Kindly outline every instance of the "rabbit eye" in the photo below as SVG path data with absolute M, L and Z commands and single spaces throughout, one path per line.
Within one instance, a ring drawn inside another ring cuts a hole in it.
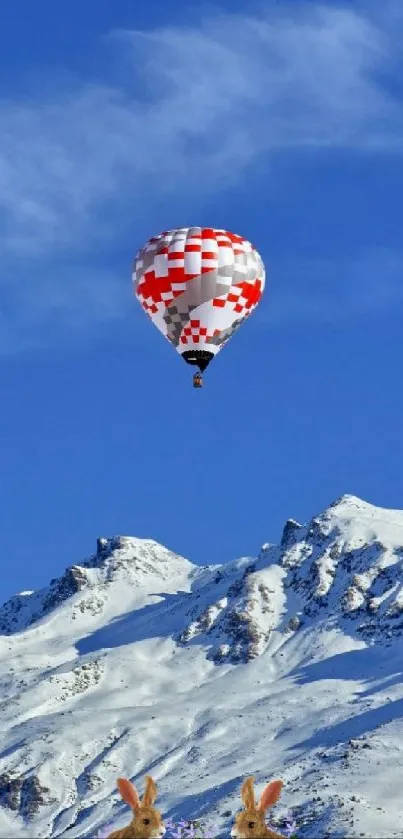
M 144 825 L 148 825 L 150 824 L 150 820 L 148 818 L 144 818 L 143 821 Z
M 248 824 L 248 828 L 252 829 L 253 827 L 254 829 L 255 823 L 256 822 L 249 822 Z

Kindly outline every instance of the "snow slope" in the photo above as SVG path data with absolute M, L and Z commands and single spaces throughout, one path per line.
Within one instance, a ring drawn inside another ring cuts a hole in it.
M 403 837 L 403 802 L 400 786 L 403 768 L 402 610 L 403 512 L 377 508 L 351 496 L 344 496 L 304 527 L 289 519 L 280 545 L 264 545 L 257 558 L 243 558 L 222 566 L 197 567 L 152 541 L 118 537 L 98 540 L 96 554 L 40 591 L 20 593 L 0 608 L 0 837 L 92 837 L 107 823 L 119 828 L 129 822 L 129 813 L 116 792 L 116 776 L 128 775 L 142 788 L 144 774 L 150 772 L 157 781 L 161 811 L 174 819 L 204 817 L 219 825 L 218 834 L 227 836 L 240 803 L 239 788 L 245 775 L 255 774 L 258 791 L 271 776 L 283 776 L 286 785 L 276 813 L 291 809 L 298 820 L 300 837 Z

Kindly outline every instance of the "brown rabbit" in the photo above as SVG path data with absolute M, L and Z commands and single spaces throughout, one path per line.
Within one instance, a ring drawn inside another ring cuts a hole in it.
M 279 798 L 282 790 L 283 784 L 282 780 L 276 780 L 267 784 L 261 796 L 259 803 L 256 806 L 254 795 L 254 777 L 249 777 L 244 782 L 241 789 L 241 794 L 245 809 L 236 815 L 235 820 L 235 824 L 231 832 L 232 839 L 285 839 L 282 835 L 269 828 L 265 822 L 265 813 L 267 809 L 275 804 Z
M 128 779 L 122 778 L 117 778 L 117 785 L 122 798 L 133 810 L 133 818 L 129 825 L 110 834 L 106 839 L 159 839 L 165 835 L 165 827 L 160 814 L 153 806 L 157 793 L 156 785 L 154 781 L 150 776 L 146 776 L 146 788 L 141 802 L 137 791 L 135 787 Z

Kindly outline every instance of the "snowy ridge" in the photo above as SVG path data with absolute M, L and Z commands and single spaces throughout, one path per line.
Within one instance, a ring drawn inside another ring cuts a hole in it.
M 97 552 L 79 566 L 75 565 L 69 567 L 62 577 L 51 580 L 50 585 L 39 592 L 25 592 L 17 595 L 6 602 L 0 610 L 0 632 L 7 634 L 29 627 L 53 611 L 65 602 L 76 605 L 81 613 L 88 611 L 93 615 L 100 613 L 106 605 L 108 588 L 114 583 L 127 583 L 130 587 L 126 592 L 126 598 L 133 599 L 133 595 L 146 597 L 152 592 L 157 581 L 167 583 L 174 577 L 176 579 L 187 578 L 194 566 L 186 560 L 169 551 L 151 540 L 143 540 L 120 536 L 110 539 L 97 539 Z M 88 592 L 87 596 L 71 599 L 83 591 Z M 77 609 L 72 609 L 71 618 L 77 617 Z
M 321 609 L 325 608 L 334 615 L 354 619 L 354 629 L 365 637 L 373 639 L 378 632 L 383 639 L 402 634 L 403 619 L 403 512 L 382 510 L 350 496 L 344 496 L 321 515 L 314 518 L 304 532 L 299 531 L 297 540 L 283 551 L 281 564 L 290 571 L 288 585 L 304 597 L 303 615 L 317 615 Z
M 98 540 L 96 553 L 37 592 L 21 592 L 0 608 L 0 837 L 93 837 L 103 825 L 123 826 L 130 817 L 116 790 L 116 775 L 126 774 L 142 787 L 144 774 L 151 771 L 158 784 L 161 812 L 175 819 L 205 817 L 218 824 L 221 835 L 227 835 L 240 802 L 239 787 L 246 774 L 255 774 L 258 791 L 269 777 L 281 775 L 286 783 L 277 813 L 291 808 L 300 824 L 300 837 L 388 837 L 402 835 L 403 805 L 400 792 L 403 763 L 402 610 L 403 512 L 379 509 L 352 496 L 344 496 L 305 526 L 289 519 L 279 546 L 265 544 L 256 558 L 243 558 L 221 566 L 200 568 L 152 541 L 122 537 Z

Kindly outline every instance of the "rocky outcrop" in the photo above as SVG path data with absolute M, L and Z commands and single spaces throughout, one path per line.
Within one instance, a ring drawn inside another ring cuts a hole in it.
M 41 784 L 38 777 L 34 774 L 27 777 L 12 776 L 7 773 L 0 774 L 0 802 L 1 806 L 17 813 L 26 819 L 33 819 L 38 812 L 40 807 L 51 804 L 54 800 L 51 795 L 49 788 Z

